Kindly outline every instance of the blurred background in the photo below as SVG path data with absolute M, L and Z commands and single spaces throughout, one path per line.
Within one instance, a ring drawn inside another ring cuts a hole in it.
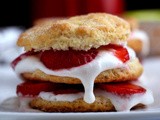
M 0 13 L 1 17 L 0 22 L 0 27 L 11 26 L 22 26 L 26 28 L 30 27 L 36 19 L 48 17 L 63 17 L 84 14 L 91 12 L 106 12 L 118 15 L 123 14 L 123 13 L 128 11 L 139 10 L 160 9 L 159 1 L 157 0 L 1 0 L 0 7 Z
M 12 52 L 16 54 L 17 53 L 18 55 L 19 48 L 15 48 L 16 44 L 15 40 L 16 41 L 21 32 L 22 32 L 26 29 L 29 28 L 34 25 L 36 21 L 42 19 L 42 18 L 67 17 L 71 16 L 84 14 L 92 12 L 104 12 L 109 13 L 120 16 L 127 16 L 136 18 L 138 22 L 139 26 L 139 28 L 147 32 L 151 41 L 150 48 L 152 48 L 150 51 L 150 55 L 160 54 L 160 50 L 159 48 L 160 44 L 159 39 L 160 41 L 160 8 L 159 1 L 157 0 L 1 0 L 0 7 L 0 61 L 2 61 L 1 59 L 6 57 L 8 53 Z M 14 58 L 12 57 L 14 56 L 10 56 L 9 61 Z M 1 51 L 7 51 L 9 52 L 4 54 L 4 53 Z

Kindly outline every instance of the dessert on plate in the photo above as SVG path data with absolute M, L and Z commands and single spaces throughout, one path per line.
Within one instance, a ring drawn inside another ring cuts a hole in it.
M 17 74 L 21 76 L 23 82 L 17 86 L 17 97 L 30 98 L 29 105 L 33 108 L 48 112 L 82 112 L 115 111 L 128 111 L 132 108 L 140 104 L 147 105 L 153 102 L 152 92 L 137 80 L 143 72 L 143 67 L 136 56 L 134 50 L 127 46 L 127 40 L 130 34 L 130 25 L 123 19 L 113 15 L 104 13 L 90 13 L 90 14 L 72 17 L 64 20 L 52 21 L 37 25 L 22 33 L 17 42 L 17 45 L 25 48 L 26 52 L 18 57 L 12 62 L 12 66 Z

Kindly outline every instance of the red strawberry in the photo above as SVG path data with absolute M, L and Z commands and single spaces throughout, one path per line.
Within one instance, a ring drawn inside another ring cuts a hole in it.
M 53 70 L 64 69 L 75 67 L 86 64 L 87 63 L 92 61 L 96 56 L 98 52 L 96 50 L 82 51 L 77 51 L 73 50 L 63 51 L 45 50 L 47 51 L 42 52 L 40 59 L 46 67 Z
M 127 62 L 125 61 L 129 60 L 129 54 L 127 50 L 127 49 L 122 46 L 113 44 L 109 44 L 109 45 L 104 46 L 101 48 L 108 49 L 112 50 L 112 51 L 116 57 L 120 59 L 122 62 Z
M 48 92 L 52 92 L 57 95 L 58 94 L 66 94 L 77 93 L 83 91 L 84 91 L 83 88 L 83 86 L 81 85 L 74 85 L 62 84 L 47 82 L 34 82 L 28 81 L 30 82 L 25 82 L 20 84 L 20 85 L 17 86 L 17 93 L 18 95 L 27 96 L 36 96 L 41 92 L 43 91 Z
M 29 51 L 27 52 L 26 52 L 22 54 L 14 60 L 12 61 L 11 65 L 13 69 L 14 69 L 18 62 L 27 57 L 28 56 L 37 54 L 39 52 Z
M 21 96 L 34 96 L 38 95 L 41 91 L 47 91 L 45 92 L 50 91 L 52 91 L 54 88 L 53 84 L 52 84 L 48 82 L 37 82 L 39 83 L 35 82 L 25 82 L 17 86 L 17 91 L 16 91 L 18 95 L 21 94 L 23 95 Z
M 80 92 L 84 92 L 84 90 L 83 86 L 79 84 L 80 85 L 75 84 L 77 85 L 73 84 L 74 85 L 69 84 L 71 85 L 67 84 L 61 84 L 63 85 L 56 87 L 59 89 L 56 89 L 52 92 L 57 95 L 58 94 L 71 94 Z
M 107 90 L 105 91 L 110 92 L 118 95 L 125 96 L 132 95 L 138 93 L 145 93 L 146 91 L 146 89 L 145 89 L 140 86 L 129 83 L 109 83 L 105 84 L 99 84 L 98 87 L 100 87 L 102 89 Z

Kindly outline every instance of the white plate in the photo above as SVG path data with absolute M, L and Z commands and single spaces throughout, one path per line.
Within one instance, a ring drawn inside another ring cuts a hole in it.
M 128 112 L 109 112 L 83 113 L 48 113 L 33 111 L 28 112 L 17 111 L 14 107 L 14 110 L 12 107 L 4 109 L 4 103 L 2 107 L 2 104 L 7 99 L 16 96 L 16 86 L 20 81 L 12 70 L 9 66 L 0 66 L 0 116 L 0 120 L 46 120 L 44 119 L 51 120 L 74 120 L 80 119 L 87 120 L 85 119 L 100 120 L 104 119 L 107 120 L 107 119 L 114 120 L 126 120 L 124 119 L 137 120 L 137 119 L 141 120 L 145 119 L 150 120 L 160 120 L 160 76 L 160 57 L 156 57 L 158 58 L 150 58 L 145 60 L 144 63 L 144 69 L 145 69 L 144 73 L 146 76 L 147 81 L 149 84 L 148 88 L 149 87 L 153 92 L 153 93 L 155 100 L 154 104 L 150 105 L 147 109 L 139 110 Z M 10 104 L 12 103 L 8 103 L 8 107 Z M 16 103 L 13 104 L 16 106 Z

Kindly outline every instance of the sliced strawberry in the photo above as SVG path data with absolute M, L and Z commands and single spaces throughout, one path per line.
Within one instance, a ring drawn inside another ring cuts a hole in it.
M 26 52 L 22 54 L 14 60 L 12 61 L 11 65 L 13 69 L 14 69 L 18 62 L 27 57 L 28 56 L 38 54 L 38 52 L 31 51 L 27 51 L 29 52 Z
M 127 50 L 127 49 L 122 46 L 113 44 L 111 44 L 101 47 L 108 50 L 109 49 L 113 52 L 115 56 L 121 60 L 123 62 L 127 62 L 125 61 L 129 60 L 129 54 Z
M 109 83 L 105 84 L 99 84 L 98 87 L 100 87 L 102 89 L 108 91 L 106 92 L 110 92 L 118 95 L 125 96 L 131 95 L 139 93 L 145 93 L 146 91 L 147 90 L 143 88 L 143 87 L 129 83 Z
M 73 50 L 63 51 L 45 50 L 47 51 L 42 52 L 40 59 L 47 68 L 54 70 L 70 68 L 75 67 L 86 64 L 87 63 L 92 61 L 96 56 L 98 52 L 96 50 L 82 51 L 77 51 Z
M 45 92 L 52 92 L 57 95 L 58 94 L 66 94 L 77 93 L 83 91 L 83 86 L 81 85 L 74 85 L 62 84 L 47 82 L 34 82 L 28 81 L 30 82 L 25 82 L 17 86 L 17 93 L 18 95 L 27 96 L 37 96 L 40 92 L 44 91 Z
M 52 84 L 48 82 L 37 82 L 39 83 L 35 82 L 25 82 L 17 86 L 17 91 L 16 92 L 19 96 L 19 94 L 23 96 L 34 96 L 38 95 L 41 91 L 47 91 L 45 92 L 50 91 L 52 91 L 54 88 L 53 84 Z
M 71 85 L 65 84 L 61 84 L 61 86 L 56 87 L 59 89 L 56 89 L 52 92 L 57 95 L 58 94 L 72 94 L 80 92 L 84 92 L 84 90 L 83 86 L 79 84 L 80 85 L 75 84 Z

